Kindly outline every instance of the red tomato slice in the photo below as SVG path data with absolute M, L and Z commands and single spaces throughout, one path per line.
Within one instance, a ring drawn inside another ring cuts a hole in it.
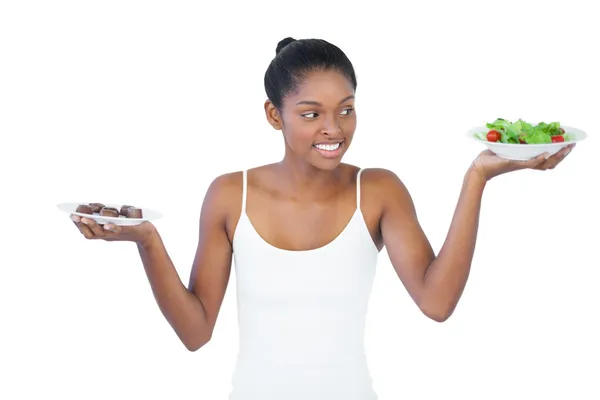
M 555 143 L 564 142 L 564 137 L 560 135 L 556 135 L 551 137 L 552 141 L 552 143 Z

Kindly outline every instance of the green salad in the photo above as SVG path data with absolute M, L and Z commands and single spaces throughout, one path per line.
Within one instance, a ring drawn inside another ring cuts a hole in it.
M 507 143 L 510 144 L 544 144 L 564 142 L 569 141 L 574 139 L 572 135 L 568 133 L 561 127 L 559 122 L 553 122 L 549 123 L 541 122 L 536 125 L 531 124 L 520 119 L 515 122 L 511 122 L 501 118 L 497 118 L 494 122 L 485 124 L 489 131 L 476 133 L 475 136 L 483 141 Z

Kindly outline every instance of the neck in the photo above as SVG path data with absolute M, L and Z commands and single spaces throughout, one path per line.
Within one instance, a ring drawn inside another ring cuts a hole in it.
M 332 170 L 321 170 L 313 166 L 306 162 L 301 162 L 298 160 L 293 160 L 289 157 L 285 157 L 278 165 L 281 176 L 286 183 L 285 187 L 293 193 L 296 198 L 319 198 L 328 197 L 339 188 L 337 183 L 341 181 L 341 172 L 339 167 Z

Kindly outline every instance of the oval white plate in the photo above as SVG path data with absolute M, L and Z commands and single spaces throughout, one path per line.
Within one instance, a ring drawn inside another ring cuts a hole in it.
M 96 213 L 92 215 L 76 212 L 77 207 L 82 204 L 90 204 L 85 202 L 80 203 L 62 203 L 57 205 L 60 210 L 70 215 L 72 214 L 88 218 L 95 220 L 99 224 L 104 224 L 111 223 L 122 226 L 131 226 L 140 224 L 145 221 L 157 220 L 163 216 L 160 212 L 146 208 L 142 208 L 143 218 L 127 218 L 123 216 L 115 217 L 109 217 L 101 216 Z M 104 205 L 108 207 L 113 207 L 120 210 L 121 205 L 109 204 Z
M 559 143 L 541 144 L 513 144 L 497 142 L 490 142 L 477 138 L 476 133 L 490 131 L 485 125 L 470 129 L 467 133 L 468 137 L 484 145 L 498 156 L 505 159 L 522 161 L 531 159 L 539 155 L 548 152 L 551 156 L 570 144 L 584 140 L 588 135 L 582 130 L 566 126 L 561 126 L 567 133 L 573 135 L 573 140 Z

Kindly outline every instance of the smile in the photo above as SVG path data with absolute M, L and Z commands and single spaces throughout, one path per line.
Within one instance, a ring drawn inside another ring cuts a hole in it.
M 340 147 L 341 143 L 336 143 L 332 144 L 316 144 L 313 146 L 320 150 L 329 151 L 334 151 L 338 149 Z
M 334 159 L 340 157 L 342 153 L 342 150 L 344 141 L 336 143 L 324 143 L 314 144 L 313 147 L 322 157 L 330 159 Z

